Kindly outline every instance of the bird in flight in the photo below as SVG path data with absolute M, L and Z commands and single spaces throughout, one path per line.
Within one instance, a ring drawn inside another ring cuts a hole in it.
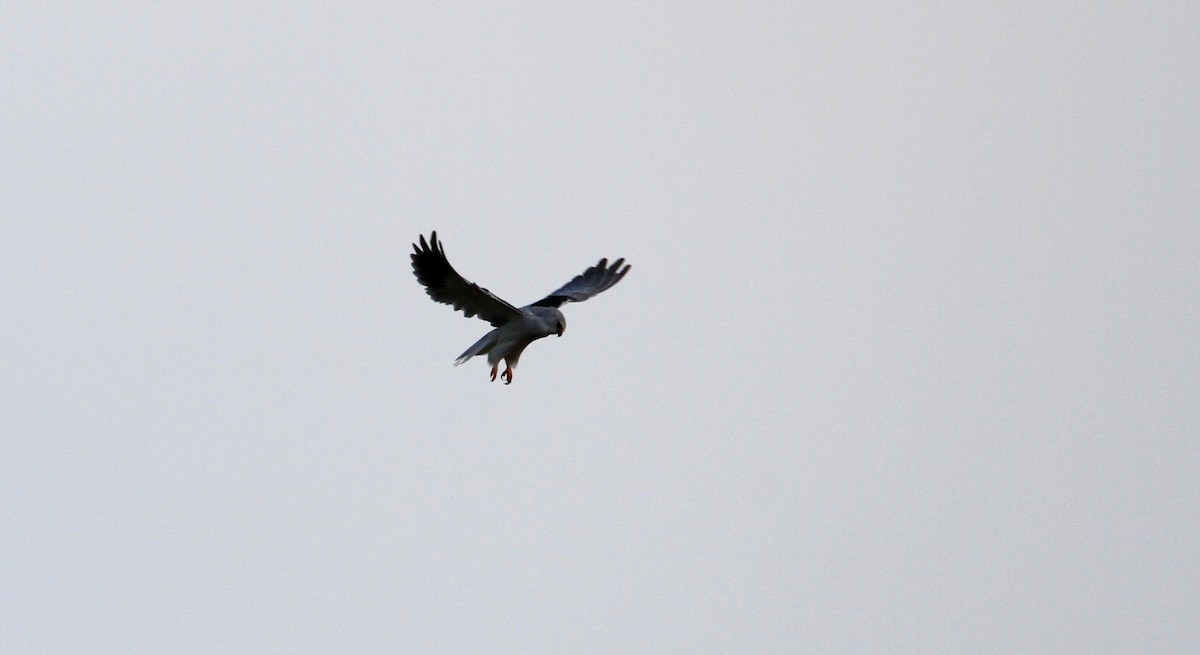
M 559 307 L 568 302 L 581 302 L 613 286 L 624 277 L 631 267 L 621 257 L 609 265 L 607 259 L 603 259 L 555 291 L 534 303 L 518 308 L 494 295 L 486 289 L 464 279 L 449 263 L 434 230 L 427 242 L 422 234 L 411 256 L 414 275 L 432 299 L 460 310 L 469 318 L 476 316 L 490 323 L 494 328 L 458 357 L 454 365 L 460 365 L 475 356 L 486 354 L 491 368 L 491 381 L 496 379 L 499 362 L 503 359 L 507 365 L 501 377 L 506 385 L 512 382 L 513 372 L 524 349 L 535 340 L 555 334 L 561 337 L 565 330 L 566 321 Z

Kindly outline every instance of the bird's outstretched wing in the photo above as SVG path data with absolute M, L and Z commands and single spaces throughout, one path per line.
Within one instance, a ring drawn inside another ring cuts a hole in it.
M 623 257 L 608 265 L 607 259 L 601 259 L 598 264 L 589 268 L 566 284 L 530 306 L 558 307 L 567 302 L 581 302 L 610 288 L 622 279 L 632 266 L 626 264 L 622 269 Z
M 414 244 L 414 252 L 411 256 L 414 274 L 433 300 L 450 305 L 464 313 L 467 318 L 478 316 L 496 327 L 523 317 L 522 311 L 493 294 L 486 289 L 468 281 L 458 274 L 446 259 L 443 248 L 433 231 L 427 244 L 423 234 L 419 239 L 419 244 Z

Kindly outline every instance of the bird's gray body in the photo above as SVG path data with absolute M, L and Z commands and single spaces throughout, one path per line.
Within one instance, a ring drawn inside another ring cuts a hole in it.
M 560 310 L 550 307 L 529 306 L 520 309 L 525 316 L 520 320 L 512 321 L 490 331 L 455 360 L 455 366 L 464 363 L 476 355 L 487 354 L 489 365 L 495 366 L 504 358 L 509 367 L 515 367 L 523 350 L 535 340 L 556 334 L 561 335 L 565 329 L 565 318 Z

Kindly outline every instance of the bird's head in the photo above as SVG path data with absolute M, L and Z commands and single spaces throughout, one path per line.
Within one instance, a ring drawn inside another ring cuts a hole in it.
M 535 338 L 549 337 L 553 333 L 561 337 L 566 327 L 566 320 L 560 310 L 554 307 L 531 306 L 521 310 L 530 317 L 531 328 L 537 332 Z

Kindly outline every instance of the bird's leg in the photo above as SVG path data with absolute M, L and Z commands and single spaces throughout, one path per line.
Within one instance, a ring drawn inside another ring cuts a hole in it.
M 504 381 L 505 385 L 511 384 L 513 375 L 513 370 L 511 366 L 506 365 L 506 369 L 501 376 Z
M 492 367 L 491 372 L 491 380 L 494 381 L 496 380 L 498 367 L 498 363 Z

